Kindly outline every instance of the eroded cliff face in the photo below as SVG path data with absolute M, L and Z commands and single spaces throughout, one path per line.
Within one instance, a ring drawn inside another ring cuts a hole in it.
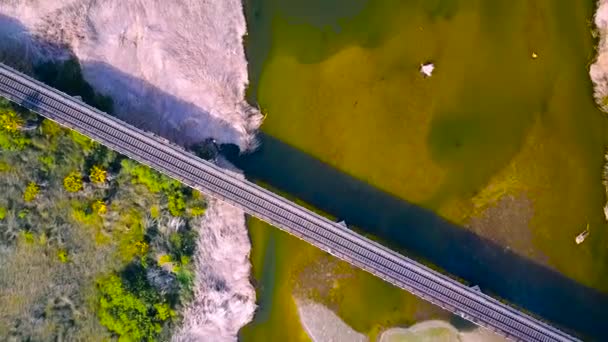
M 255 291 L 249 281 L 251 266 L 249 260 L 250 244 L 243 211 L 220 201 L 211 200 L 200 230 L 195 259 L 195 268 L 194 301 L 188 305 L 183 313 L 184 319 L 182 326 L 174 335 L 173 340 L 177 342 L 196 341 L 236 341 L 239 329 L 252 320 L 255 309 Z
M 241 0 L 207 1 L 182 0 L 178 1 L 144 0 L 125 1 L 117 0 L 18 0 L 0 3 L 0 34 L 0 38 L 7 44 L 27 43 L 30 54 L 38 58 L 61 58 L 69 49 L 80 60 L 85 78 L 96 90 L 113 98 L 117 115 L 141 127 L 155 131 L 181 143 L 192 143 L 211 137 L 222 143 L 234 143 L 244 150 L 256 147 L 255 133 L 261 122 L 261 114 L 245 102 L 245 90 L 248 81 L 247 68 L 242 39 L 247 31 Z M 64 49 L 50 48 L 48 42 L 64 47 Z

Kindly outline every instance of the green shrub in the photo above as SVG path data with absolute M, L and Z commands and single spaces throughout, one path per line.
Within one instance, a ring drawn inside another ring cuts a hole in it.
M 180 260 L 182 256 L 191 257 L 194 253 L 196 246 L 196 232 L 189 230 L 184 230 L 180 232 L 176 232 L 172 233 L 169 237 L 169 241 L 171 246 L 171 250 L 173 254 L 175 260 Z
M 49 154 L 45 155 L 41 155 L 38 159 L 43 166 L 43 169 L 49 171 L 53 170 L 55 166 L 55 159 L 53 155 L 47 155 Z
M 165 176 L 154 170 L 144 165 L 138 164 L 131 160 L 122 160 L 121 165 L 124 172 L 130 175 L 132 183 L 145 185 L 150 192 L 155 193 L 163 192 L 167 199 L 167 208 L 172 216 L 181 216 L 185 213 L 186 207 L 186 201 L 184 193 L 185 186 L 183 186 L 177 181 Z
M 159 173 L 144 165 L 139 164 L 131 160 L 126 159 L 121 161 L 121 165 L 124 171 L 132 177 L 132 183 L 137 184 L 142 184 L 146 186 L 148 190 L 154 193 L 157 193 L 161 191 L 166 187 L 165 182 L 166 184 L 167 179 Z
M 11 151 L 20 151 L 30 144 L 30 139 L 20 132 L 12 133 L 0 130 L 0 148 L 4 150 Z
M 183 193 L 176 190 L 172 190 L 167 193 L 168 205 L 168 209 L 171 215 L 177 217 L 182 216 L 185 211 L 185 207 L 186 207 L 184 198 Z
M 27 209 L 23 209 L 19 211 L 18 216 L 19 219 L 25 219 L 29 213 L 29 210 Z
M 158 193 L 162 191 L 168 192 L 183 188 L 180 182 L 165 176 L 145 165 L 141 164 L 129 159 L 121 160 L 121 166 L 124 172 L 128 174 L 132 177 L 132 183 L 145 185 L 148 189 L 150 191 L 154 193 Z
M 42 131 L 43 135 L 44 135 L 50 138 L 60 135 L 64 129 L 58 124 L 48 119 L 44 119 L 42 123 L 40 128 Z
M 24 119 L 10 107 L 2 106 L 0 109 L 0 148 L 12 151 L 21 150 L 29 144 L 30 140 L 25 136 L 21 130 L 25 123 Z
M 206 210 L 206 208 L 197 206 L 190 208 L 190 215 L 194 217 L 200 216 L 205 214 Z
M 175 312 L 171 309 L 167 303 L 157 303 L 159 304 L 154 304 L 154 308 L 155 308 L 157 313 L 156 316 L 158 319 L 164 321 L 175 316 Z
M 33 233 L 29 231 L 26 231 L 22 233 L 23 238 L 26 243 L 31 244 L 34 242 L 34 235 Z
M 126 341 L 152 341 L 161 330 L 161 323 L 163 319 L 159 317 L 157 309 L 125 288 L 120 277 L 116 275 L 111 275 L 97 283 L 100 295 L 98 313 L 100 323 L 111 331 L 119 336 L 119 340 Z M 154 311 L 153 315 L 149 314 Z M 164 311 L 162 316 L 165 317 Z
M 85 152 L 89 152 L 91 151 L 98 146 L 98 143 L 97 143 L 89 138 L 75 131 L 71 130 L 70 131 L 70 135 L 73 141 L 77 143 L 82 149 Z
M 180 263 L 184 266 L 185 266 L 189 265 L 190 261 L 190 257 L 186 256 L 181 256 L 180 261 Z
M 91 214 L 88 210 L 82 209 L 80 205 L 79 205 L 72 208 L 72 218 L 77 222 L 87 225 L 93 225 L 95 221 L 95 216 Z
M 192 272 L 186 268 L 184 267 L 175 267 L 174 270 L 176 273 L 176 277 L 178 281 L 181 285 L 186 291 L 186 292 L 190 292 L 192 289 L 194 281 L 194 276 Z

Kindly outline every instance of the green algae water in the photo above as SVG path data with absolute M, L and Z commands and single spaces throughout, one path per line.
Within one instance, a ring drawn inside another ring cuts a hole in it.
M 608 293 L 607 229 L 603 215 L 604 192 L 601 181 L 606 121 L 594 104 L 587 67 L 594 54 L 590 23 L 594 10 L 592 1 L 542 0 L 538 1 L 506 0 L 347 1 L 259 0 L 249 3 L 249 50 L 252 84 L 250 95 L 267 115 L 263 132 L 379 189 L 429 209 L 451 221 L 465 226 L 500 205 L 505 197 L 524 198 L 530 217 L 524 225 L 507 222 L 514 230 L 499 231 L 490 226 L 479 228 L 477 233 L 561 273 L 579 283 Z M 376 287 L 364 285 L 369 275 L 363 275 L 351 284 L 359 289 L 357 298 L 342 302 L 334 310 L 357 330 L 374 337 L 378 328 L 415 321 L 411 308 L 425 306 L 409 295 L 393 293 L 390 286 L 380 282 Z M 301 259 L 290 251 L 304 249 L 302 242 L 294 240 L 292 249 L 280 249 L 275 233 L 258 233 L 253 229 L 254 253 L 273 254 L 275 279 L 288 279 L 298 272 L 298 260 L 313 260 L 320 257 L 312 252 Z M 276 316 L 295 312 L 290 301 L 290 288 L 274 292 L 272 306 Z M 430 61 L 437 67 L 431 78 L 421 77 L 419 66 Z M 269 320 L 251 325 L 250 330 L 283 329 Z M 578 247 L 573 238 L 588 225 L 592 234 Z M 399 302 L 397 309 L 379 304 L 370 312 L 368 297 L 375 303 Z M 516 216 L 499 212 L 500 219 L 518 221 Z M 254 268 L 262 269 L 262 263 L 254 260 Z
M 302 255 L 310 253 L 315 248 L 290 237 L 265 223 L 256 219 L 250 219 L 248 225 L 253 246 L 251 260 L 254 266 L 254 277 L 258 282 L 258 302 L 262 304 L 250 325 L 241 330 L 240 339 L 244 341 L 310 341 L 299 323 L 299 319 L 295 305 L 292 298 L 292 285 L 289 281 L 290 274 L 289 268 L 298 262 Z M 290 263 L 280 260 L 295 248 L 301 252 L 296 255 L 291 254 Z

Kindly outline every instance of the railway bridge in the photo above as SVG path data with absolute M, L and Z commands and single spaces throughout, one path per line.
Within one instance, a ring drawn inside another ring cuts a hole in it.
M 166 140 L 132 126 L 92 107 L 75 98 L 35 80 L 0 63 L 0 95 L 66 127 L 74 130 L 108 147 L 179 181 L 207 195 L 229 203 L 260 219 L 390 283 L 481 326 L 516 341 L 578 341 L 575 338 L 550 325 L 517 310 L 483 293 L 476 288 L 471 288 L 395 252 L 350 230 L 344 225 L 325 218 L 251 182 L 236 177 L 210 162 L 201 159 Z

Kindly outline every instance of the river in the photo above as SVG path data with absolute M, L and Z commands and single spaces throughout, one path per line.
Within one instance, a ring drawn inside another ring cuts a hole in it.
M 607 229 L 602 209 L 605 199 L 601 178 L 607 121 L 594 102 L 587 66 L 594 60 L 594 40 L 590 31 L 595 2 L 499 0 L 369 1 L 300 1 L 252 0 L 248 2 L 248 55 L 250 63 L 250 100 L 257 102 L 266 116 L 260 151 L 234 160 L 248 176 L 346 222 L 404 252 L 494 294 L 586 337 L 604 337 L 608 286 Z M 282 326 L 280 317 L 295 316 L 291 297 L 303 275 L 317 272 L 311 265 L 325 264 L 322 254 L 311 251 L 295 240 L 252 222 L 253 262 L 264 316 L 242 331 L 245 341 L 282 336 L 294 338 L 302 334 L 291 324 Z M 328 296 L 320 295 L 350 326 L 373 337 L 380 329 L 430 318 L 446 318 L 446 314 L 353 270 L 345 270 L 351 281 L 340 281 Z M 420 76 L 419 64 L 431 61 L 437 66 L 431 78 Z M 590 236 L 580 247 L 573 239 L 589 224 Z

